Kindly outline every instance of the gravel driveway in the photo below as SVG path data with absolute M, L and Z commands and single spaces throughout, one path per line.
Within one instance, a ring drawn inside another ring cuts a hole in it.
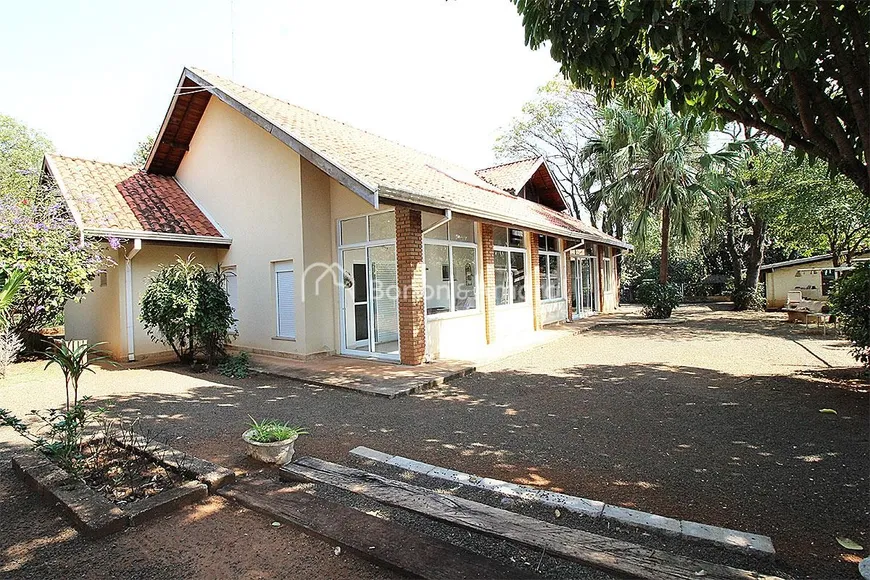
M 665 515 L 771 535 L 786 571 L 802 577 L 855 577 L 855 566 L 834 539 L 841 535 L 870 546 L 868 530 L 868 395 L 865 387 L 836 378 L 854 373 L 854 364 L 841 342 L 785 325 L 776 314 L 735 313 L 696 307 L 680 311 L 689 321 L 681 325 L 601 327 L 513 357 L 438 389 L 390 401 L 265 375 L 238 381 L 212 375 L 192 375 L 176 367 L 100 372 L 85 379 L 84 391 L 98 398 L 115 400 L 114 413 L 143 417 L 145 423 L 190 453 L 239 469 L 257 469 L 245 460 L 239 438 L 249 415 L 277 417 L 310 427 L 311 434 L 298 442 L 296 452 L 346 462 L 348 450 L 359 444 L 467 472 L 538 486 Z M 45 376 L 23 372 L 0 386 L 0 405 L 25 410 L 58 402 L 59 388 L 45 388 Z M 11 487 L 0 485 L 4 512 Z M 20 525 L 14 531 L 32 540 Z M 836 409 L 836 414 L 818 412 L 824 408 Z

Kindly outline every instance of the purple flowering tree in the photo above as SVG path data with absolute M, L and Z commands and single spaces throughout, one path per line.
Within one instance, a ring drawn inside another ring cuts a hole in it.
M 62 322 L 62 313 L 65 302 L 90 291 L 93 278 L 111 264 L 101 253 L 99 244 L 89 242 L 81 243 L 79 231 L 54 186 L 40 181 L 41 166 L 44 153 L 53 149 L 49 140 L 11 118 L 0 115 L 0 137 L 4 145 L 0 159 L 0 271 L 27 270 L 26 280 L 6 314 L 15 333 L 23 334 Z
M 7 271 L 26 270 L 28 274 L 8 313 L 14 331 L 19 334 L 59 323 L 65 302 L 89 291 L 93 277 L 110 265 L 100 254 L 98 245 L 93 243 L 81 243 L 78 229 L 58 197 L 49 190 L 35 196 L 21 197 L 10 195 L 0 195 L 0 269 Z

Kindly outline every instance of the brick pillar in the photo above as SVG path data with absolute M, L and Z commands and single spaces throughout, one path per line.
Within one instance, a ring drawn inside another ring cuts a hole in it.
M 572 304 L 573 286 L 573 261 L 570 257 L 569 254 L 563 251 L 562 256 L 564 257 L 565 269 L 565 280 L 563 281 L 565 289 L 567 320 L 570 322 L 573 318 Z M 563 239 L 563 249 L 568 246 L 568 241 Z
M 539 249 L 539 238 L 537 234 L 531 233 L 529 235 L 530 243 L 531 279 L 532 292 L 531 301 L 533 312 L 533 329 L 537 331 L 542 329 L 540 309 L 540 288 Z
M 481 223 L 481 245 L 483 269 L 483 289 L 482 289 L 485 318 L 485 335 L 487 345 L 496 341 L 495 328 L 495 284 L 494 261 L 493 232 L 493 224 Z
M 424 361 L 426 345 L 425 310 L 424 297 L 425 287 L 421 217 L 420 211 L 398 206 L 395 211 L 396 232 L 397 279 L 399 294 L 398 306 L 399 312 L 400 358 L 402 364 L 411 365 L 419 365 Z

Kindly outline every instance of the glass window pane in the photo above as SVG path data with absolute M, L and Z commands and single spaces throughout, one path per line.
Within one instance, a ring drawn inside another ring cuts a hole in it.
M 451 302 L 450 278 L 449 249 L 447 245 L 424 244 L 425 279 L 426 285 L 425 290 L 427 314 L 435 314 L 449 311 Z
M 496 305 L 510 304 L 510 279 L 508 267 L 508 252 L 502 251 L 494 251 L 494 258 L 495 282 Z
M 455 218 L 448 223 L 450 241 L 473 242 L 474 240 L 474 222 L 469 220 Z
M 369 240 L 375 240 L 390 239 L 395 238 L 395 212 L 387 212 L 389 213 L 376 214 L 369 217 Z
M 550 299 L 561 298 L 561 278 L 559 270 L 559 265 L 558 256 L 553 256 L 548 256 L 549 283 Z
M 453 259 L 452 264 L 453 268 L 452 272 L 454 285 L 454 309 L 458 311 L 476 309 L 476 252 L 475 248 L 453 247 L 452 252 Z
M 421 216 L 421 224 L 424 231 L 437 223 L 442 221 L 445 219 L 444 215 L 423 212 Z M 445 223 L 434 230 L 425 234 L 424 233 L 424 238 L 433 239 L 438 239 L 447 240 L 448 225 Z
M 536 237 L 538 242 L 538 246 L 540 251 L 547 251 L 547 244 L 548 236 L 539 235 L 535 234 L 531 234 Z
M 368 249 L 370 266 L 372 291 L 373 295 L 370 303 L 372 326 L 375 352 L 386 353 L 393 353 L 398 352 L 398 295 L 396 249 L 394 245 L 373 246 Z
M 362 217 L 341 221 L 341 244 L 350 244 L 364 242 L 367 240 L 366 222 L 367 218 L 366 217 Z
M 549 251 L 556 252 L 558 252 L 558 242 L 557 238 L 553 237 L 548 237 L 548 245 Z
M 516 248 L 525 248 L 525 238 L 523 230 L 509 229 L 509 246 Z
M 541 299 L 545 300 L 549 298 L 548 280 L 547 263 L 547 256 L 543 255 L 539 255 L 539 261 L 540 295 Z
M 493 227 L 493 245 L 496 246 L 507 247 L 507 229 L 500 227 Z
M 521 252 L 510 252 L 510 261 L 512 278 L 513 294 L 513 303 L 520 303 L 525 301 L 525 254 Z

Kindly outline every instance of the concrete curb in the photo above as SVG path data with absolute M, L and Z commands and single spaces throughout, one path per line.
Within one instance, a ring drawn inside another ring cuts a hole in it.
M 399 456 L 394 456 L 359 445 L 350 451 L 352 455 L 443 480 L 479 488 L 515 498 L 569 511 L 594 518 L 600 517 L 628 526 L 641 528 L 657 533 L 715 545 L 730 550 L 768 558 L 775 557 L 775 551 L 771 538 L 767 536 L 677 519 L 607 504 L 599 501 L 549 491 L 489 478 L 482 478 L 469 474 L 435 466 Z

